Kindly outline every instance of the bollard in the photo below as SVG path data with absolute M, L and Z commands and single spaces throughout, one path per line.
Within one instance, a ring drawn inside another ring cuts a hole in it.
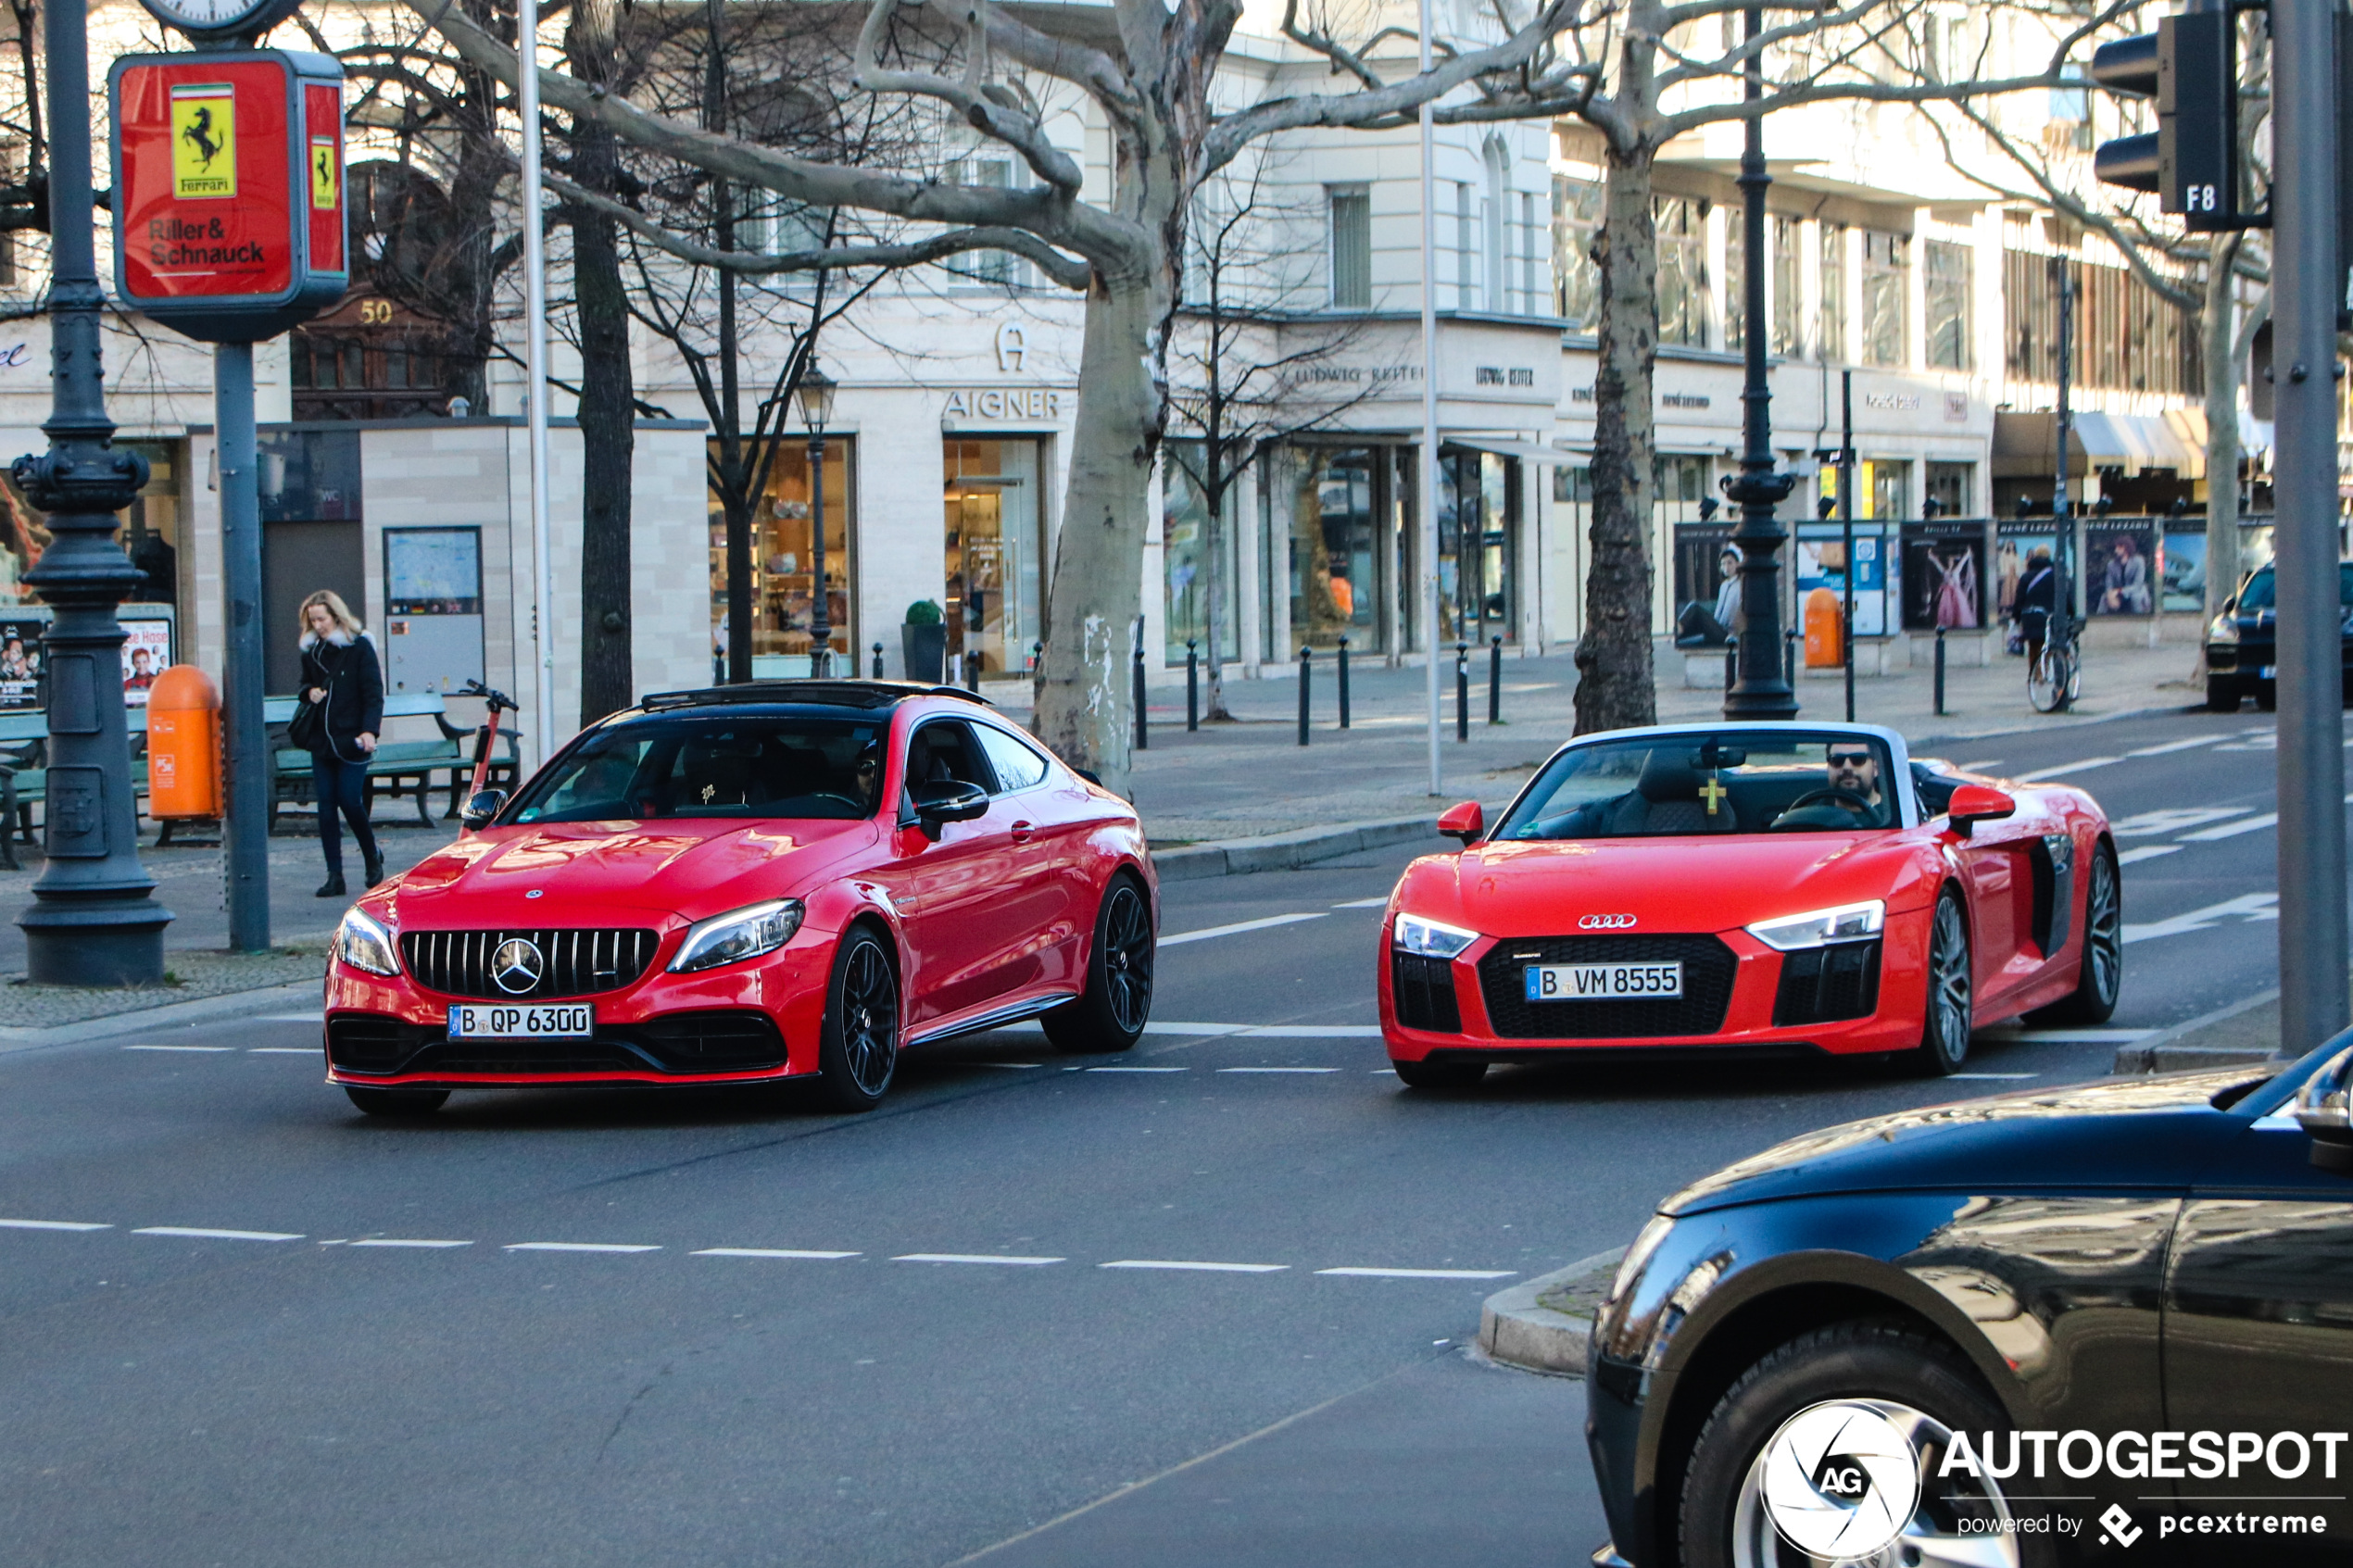
M 1498 634 L 1491 636 L 1489 683 L 1488 721 L 1491 726 L 1502 724 L 1500 706 L 1500 689 L 1502 668 L 1502 637 Z
M 1139 751 L 1148 749 L 1148 729 L 1144 651 L 1139 641 L 1134 650 L 1132 663 L 1132 698 L 1134 709 L 1134 748 Z
M 1935 715 L 1941 717 L 1946 715 L 1946 628 L 1940 625 L 1936 630 L 1934 656 L 1934 676 L 1933 688 Z
M 1467 642 L 1458 641 L 1456 670 L 1456 721 L 1457 741 L 1466 742 L 1468 737 L 1468 708 Z
M 1736 684 L 1737 672 L 1737 642 L 1727 646 L 1725 657 L 1725 691 L 1730 692 Z
M 979 691 L 979 678 L 983 664 L 983 656 L 977 652 L 970 652 L 965 655 L 966 689 L 976 696 Z
M 1189 733 L 1197 732 L 1199 724 L 1199 686 L 1198 680 L 1199 665 L 1196 640 L 1188 638 L 1187 645 L 1187 728 Z
M 872 677 L 877 680 L 884 678 L 885 671 L 884 659 L 884 644 L 877 642 L 872 645 Z
M 1348 638 L 1343 634 L 1339 640 L 1338 654 L 1337 696 L 1338 706 L 1338 728 L 1344 730 L 1351 728 L 1351 704 Z
M 1310 688 L 1312 649 L 1302 646 L 1299 657 L 1298 743 L 1302 747 L 1310 745 L 1310 715 L 1311 709 Z
M 1784 631 L 1785 650 L 1784 655 L 1784 672 L 1785 682 L 1794 693 L 1796 681 L 1796 659 L 1798 642 L 1800 634 L 1796 628 L 1793 627 Z

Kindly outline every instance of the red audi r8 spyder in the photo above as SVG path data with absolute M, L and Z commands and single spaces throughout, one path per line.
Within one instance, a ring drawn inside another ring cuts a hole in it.
M 1151 998 L 1157 889 L 1137 813 L 981 702 L 954 689 L 857 682 L 804 681 L 659 695 L 585 729 L 510 797 L 476 797 L 464 836 L 353 905 L 332 945 L 323 1025 L 329 1075 L 364 1112 L 402 1116 L 436 1110 L 453 1088 L 559 1085 L 708 1085 L 812 1077 L 823 1098 L 845 1111 L 871 1109 L 889 1086 L 901 1048 L 1034 1016 L 1064 1051 L 1124 1051 L 1141 1035 Z
M 2007 783 L 1909 757 L 1901 734 L 1864 724 L 1729 722 L 1617 731 L 1575 740 L 1550 759 L 1489 831 L 1477 802 L 1453 807 L 1439 823 L 1464 849 L 1413 861 L 1388 903 L 1378 983 L 1383 1037 L 1399 1077 L 1411 1087 L 1465 1087 L 1493 1063 L 1630 1052 L 1902 1055 L 1925 1073 L 1950 1073 L 1966 1059 L 1973 1022 L 2032 1013 L 2084 1023 L 2107 1020 L 2117 1003 L 2122 972 L 2120 868 L 2103 811 L 2084 791 L 2058 784 Z

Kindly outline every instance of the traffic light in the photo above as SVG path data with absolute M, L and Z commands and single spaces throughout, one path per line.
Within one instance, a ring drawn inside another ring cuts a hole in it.
M 2115 91 L 2157 98 L 2158 132 L 2101 142 L 2095 152 L 2095 173 L 2100 182 L 2158 194 L 2162 211 L 2183 215 L 2185 228 L 2196 232 L 2265 226 L 2267 217 L 2239 212 L 2235 17 L 2229 10 L 2200 10 L 2160 19 L 2158 31 L 2114 41 L 2096 49 L 2090 68 L 2093 80 Z

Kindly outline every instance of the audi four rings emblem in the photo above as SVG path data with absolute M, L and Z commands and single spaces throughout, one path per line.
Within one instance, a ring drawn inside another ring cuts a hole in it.
M 1631 929 L 1636 923 L 1636 916 L 1625 913 L 1592 914 L 1581 917 L 1579 922 L 1579 929 L 1590 931 Z
M 491 977 L 500 989 L 511 995 L 525 995 L 535 989 L 541 980 L 544 969 L 544 957 L 533 941 L 520 937 L 504 940 L 495 950 L 491 966 Z

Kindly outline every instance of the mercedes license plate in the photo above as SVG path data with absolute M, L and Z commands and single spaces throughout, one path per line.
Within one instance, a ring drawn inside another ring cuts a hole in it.
M 1523 969 L 1527 1001 L 1642 998 L 1680 998 L 1682 995 L 1682 969 L 1680 961 L 1561 965 L 1528 965 Z
M 452 1005 L 447 1010 L 447 1039 L 587 1038 L 594 1034 L 594 1011 L 591 1003 L 544 1005 Z

